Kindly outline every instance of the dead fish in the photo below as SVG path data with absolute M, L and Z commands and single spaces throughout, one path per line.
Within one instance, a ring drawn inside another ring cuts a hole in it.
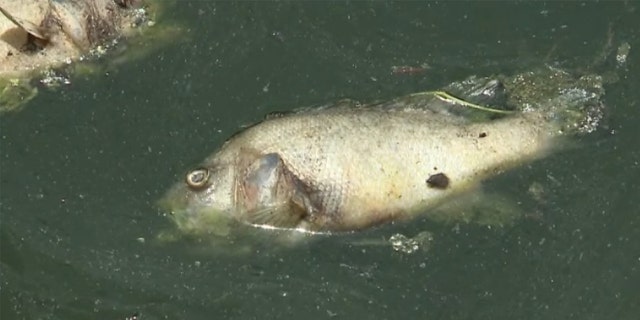
M 202 217 L 221 213 L 250 224 L 316 231 L 357 230 L 393 220 L 405 218 L 468 188 L 483 178 L 544 153 L 551 145 L 550 129 L 538 114 L 523 114 L 487 123 L 466 123 L 464 119 L 414 107 L 408 100 L 403 108 L 333 108 L 269 119 L 236 135 L 199 168 L 189 173 L 184 184 L 178 185 L 172 197 L 183 209 L 174 208 L 173 213 L 187 218 L 181 227 L 200 228 Z M 429 187 L 432 176 L 446 176 L 449 181 L 437 188 Z M 478 139 L 478 132 L 492 132 L 490 138 Z
M 478 121 L 447 110 L 475 106 L 444 92 L 423 92 L 372 105 L 360 105 L 344 100 L 334 106 L 308 110 L 269 118 L 236 134 L 196 169 L 187 174 L 185 181 L 176 184 L 161 201 L 181 231 L 226 235 L 230 224 L 237 223 L 259 227 L 307 232 L 329 232 L 359 230 L 392 221 L 408 219 L 420 213 L 429 214 L 429 210 L 470 189 L 486 178 L 545 155 L 556 146 L 565 123 L 560 123 L 549 111 L 557 112 L 557 108 L 508 112 L 497 119 Z M 502 112 L 481 107 L 481 112 Z

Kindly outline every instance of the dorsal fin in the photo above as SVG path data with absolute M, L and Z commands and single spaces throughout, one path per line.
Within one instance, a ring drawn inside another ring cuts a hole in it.
M 474 103 L 453 95 L 446 91 L 427 91 L 410 94 L 387 102 L 375 105 L 377 107 L 387 110 L 420 110 L 450 117 L 451 120 L 457 120 L 477 122 L 487 121 L 507 115 L 512 114 L 514 111 L 500 109 Z

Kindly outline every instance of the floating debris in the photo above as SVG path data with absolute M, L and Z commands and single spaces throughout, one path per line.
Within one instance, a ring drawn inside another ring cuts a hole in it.
M 391 73 L 394 75 L 412 75 L 421 74 L 427 71 L 430 67 L 428 64 L 424 63 L 422 65 L 416 66 L 403 65 L 401 66 L 392 66 L 391 69 Z
M 623 42 L 618 48 L 616 54 L 616 61 L 618 65 L 618 67 L 622 67 L 626 64 L 628 56 L 630 52 L 631 46 L 628 42 Z
M 398 233 L 390 237 L 389 240 L 394 250 L 400 252 L 407 254 L 412 254 L 419 250 L 426 251 L 430 248 L 431 243 L 433 240 L 433 236 L 430 232 L 425 231 L 418 233 L 414 238 L 409 238 L 404 235 Z

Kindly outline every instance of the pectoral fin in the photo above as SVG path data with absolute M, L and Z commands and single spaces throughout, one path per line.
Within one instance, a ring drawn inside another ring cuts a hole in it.
M 252 209 L 260 204 L 268 203 L 275 200 L 275 193 L 282 169 L 282 163 L 280 158 L 277 154 L 273 153 L 259 157 L 246 168 L 242 182 L 243 191 L 246 198 L 246 204 L 248 209 Z
M 286 166 L 280 156 L 276 152 L 264 155 L 260 155 L 247 165 L 240 180 L 239 193 L 242 209 L 242 219 L 250 224 L 261 225 L 283 228 L 296 228 L 308 213 L 303 200 L 305 198 L 303 184 Z

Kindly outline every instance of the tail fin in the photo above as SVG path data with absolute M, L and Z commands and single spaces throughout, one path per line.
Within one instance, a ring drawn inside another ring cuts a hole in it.
M 473 76 L 459 82 L 454 82 L 442 89 L 445 91 L 433 92 L 439 99 L 450 100 L 452 104 L 467 106 L 465 113 L 472 109 L 481 110 L 484 115 L 493 118 L 516 112 L 535 112 L 544 116 L 552 126 L 560 134 L 573 134 L 590 133 L 597 129 L 604 115 L 604 105 L 602 101 L 605 92 L 603 86 L 604 81 L 600 75 L 588 74 L 577 76 L 561 69 L 548 66 L 544 66 L 540 68 L 510 76 L 481 77 Z
M 603 118 L 605 106 L 602 101 L 605 91 L 603 86 L 604 81 L 601 75 L 589 74 L 577 76 L 558 68 L 544 66 L 537 69 L 509 76 L 480 77 L 472 76 L 464 80 L 451 83 L 440 90 L 419 92 L 381 104 L 384 108 L 405 107 L 410 105 L 416 108 L 424 108 L 434 112 L 455 115 L 473 122 L 487 121 L 517 113 L 527 113 L 531 112 L 543 117 L 545 123 L 550 125 L 553 135 L 572 135 L 588 133 L 595 131 Z
M 508 92 L 508 104 L 512 105 L 517 110 L 524 112 L 539 112 L 543 114 L 560 134 L 574 135 L 593 132 L 597 129 L 604 115 L 604 104 L 602 100 L 605 93 L 602 76 L 591 74 L 577 76 L 561 69 L 545 66 L 546 67 L 502 79 Z

